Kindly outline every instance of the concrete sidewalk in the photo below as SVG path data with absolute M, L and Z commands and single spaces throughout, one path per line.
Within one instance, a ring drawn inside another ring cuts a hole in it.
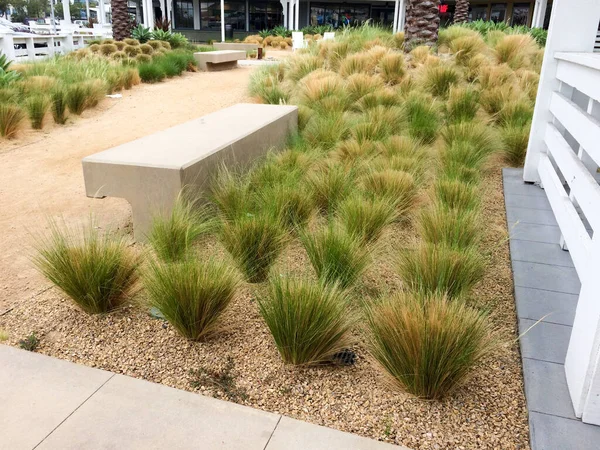
M 145 449 L 236 449 L 303 450 L 308 449 L 381 450 L 399 447 L 232 403 L 97 369 L 6 346 L 0 344 L 0 449 L 18 450 L 23 449 Z
M 600 427 L 583 423 L 575 417 L 565 377 L 564 364 L 579 294 L 580 284 L 569 253 L 559 247 L 560 231 L 543 188 L 522 182 L 523 169 L 503 169 L 503 176 L 505 200 L 510 240 L 510 250 L 519 325 L 521 352 L 530 428 L 530 443 L 532 450 L 591 450 L 600 448 Z

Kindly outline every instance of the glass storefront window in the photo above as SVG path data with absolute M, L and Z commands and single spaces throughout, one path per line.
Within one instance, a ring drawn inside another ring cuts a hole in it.
M 496 23 L 505 21 L 506 17 L 506 13 L 507 5 L 505 4 L 492 4 L 491 6 L 490 19 L 491 21 L 496 22 Z
M 512 20 L 510 25 L 515 26 L 521 25 L 526 26 L 528 25 L 528 20 L 530 9 L 530 3 L 523 3 L 519 4 L 515 3 L 513 7 Z
M 310 25 L 330 25 L 335 28 L 338 28 L 347 25 L 360 25 L 370 18 L 370 9 L 369 5 L 340 4 L 330 3 L 324 4 L 314 3 L 310 3 Z
M 226 0 L 225 3 L 225 23 L 231 25 L 234 30 L 238 30 L 245 31 L 246 16 L 245 1 L 236 1 Z
M 216 29 L 220 29 L 221 25 L 220 8 L 220 3 L 215 1 L 211 2 L 200 2 L 201 10 L 201 29 L 205 30 Z
M 194 29 L 194 9 L 192 0 L 176 0 L 174 3 L 174 11 L 175 25 L 177 28 Z
M 488 6 L 486 5 L 474 5 L 470 7 L 469 16 L 469 21 L 486 20 L 487 20 L 487 14 Z
M 270 29 L 283 24 L 283 9 L 280 2 L 249 2 L 249 27 L 250 31 L 260 31 L 266 29 Z

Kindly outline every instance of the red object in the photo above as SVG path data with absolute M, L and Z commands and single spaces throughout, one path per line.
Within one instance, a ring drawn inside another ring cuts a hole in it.
M 439 9 L 440 13 L 447 13 L 448 11 L 448 5 L 446 4 L 441 4 L 440 6 L 439 4 Z

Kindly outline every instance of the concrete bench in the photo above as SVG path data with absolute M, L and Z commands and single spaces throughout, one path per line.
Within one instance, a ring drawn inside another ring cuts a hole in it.
M 160 213 L 169 213 L 178 194 L 184 186 L 191 186 L 195 192 L 205 191 L 218 168 L 223 164 L 228 167 L 247 166 L 270 150 L 282 149 L 289 134 L 297 130 L 297 106 L 250 104 L 238 104 L 233 106 L 168 129 L 84 158 L 82 162 L 86 195 L 93 198 L 113 197 L 126 198 L 132 207 L 135 239 L 143 241 L 150 228 L 153 215 Z
M 218 51 L 204 52 L 198 52 L 194 53 L 194 57 L 198 64 L 198 67 L 202 70 L 221 70 L 230 69 L 237 66 L 237 60 L 246 60 L 246 52 L 241 50 L 216 50 Z
M 247 52 L 250 51 L 258 51 L 259 44 L 251 43 L 234 43 L 226 42 L 224 43 L 213 43 L 213 46 L 218 50 L 239 50 Z

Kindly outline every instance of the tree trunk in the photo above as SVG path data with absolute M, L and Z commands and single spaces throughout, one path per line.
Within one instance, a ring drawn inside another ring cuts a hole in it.
M 127 5 L 127 0 L 111 0 L 112 14 L 112 22 L 113 38 L 120 41 L 130 36 L 132 25 L 129 15 Z
M 440 0 L 409 0 L 406 13 L 405 36 L 405 48 L 408 52 L 418 45 L 424 45 L 433 46 L 437 43 L 440 20 L 439 11 Z
M 464 23 L 468 21 L 469 4 L 469 0 L 457 0 L 456 3 L 455 12 L 454 16 L 453 23 L 456 24 Z

